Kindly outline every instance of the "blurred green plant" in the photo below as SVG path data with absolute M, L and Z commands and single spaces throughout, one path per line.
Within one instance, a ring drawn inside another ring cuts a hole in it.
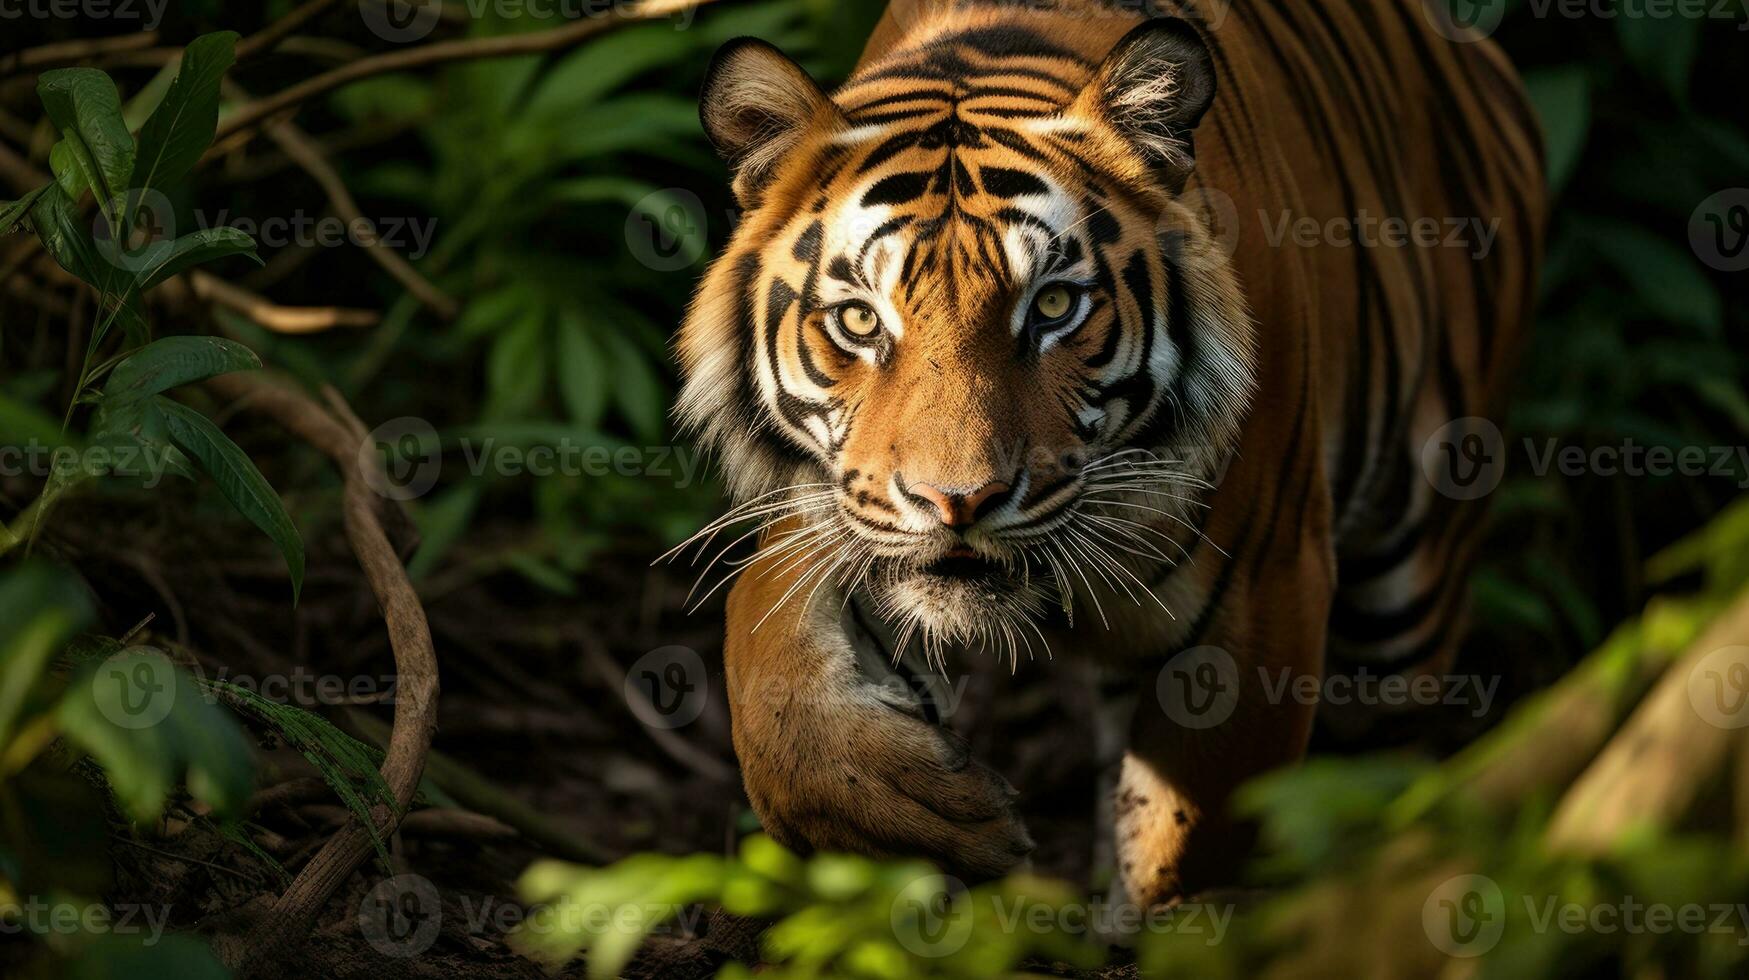
M 1650 584 L 1640 573 L 1641 559 L 1709 518 L 1749 480 L 1741 457 L 1731 452 L 1728 471 L 1697 479 L 1677 474 L 1575 476 L 1530 465 L 1547 447 L 1620 448 L 1740 447 L 1749 443 L 1749 310 L 1740 302 L 1742 278 L 1707 266 L 1690 245 L 1690 218 L 1709 196 L 1742 183 L 1749 170 L 1749 138 L 1739 100 L 1729 94 L 1733 45 L 1741 46 L 1742 9 L 1671 8 L 1666 16 L 1622 10 L 1614 16 L 1579 16 L 1512 0 L 1494 36 L 1519 64 L 1545 132 L 1552 219 L 1537 322 L 1527 344 L 1509 418 L 1510 467 L 1490 511 L 1495 540 L 1511 546 L 1486 548 L 1477 581 L 1477 621 L 1493 646 L 1515 636 L 1572 659 L 1599 644 L 1610 624 L 1643 604 Z
M 8 932 L 44 930 L 44 923 L 27 915 L 29 905 L 88 904 L 108 886 L 109 862 L 104 846 L 109 831 L 103 800 L 92 793 L 91 778 L 102 784 L 128 819 L 143 827 L 156 821 L 181 784 L 220 823 L 237 820 L 253 783 L 251 743 L 235 720 L 202 696 L 191 677 L 161 653 L 105 638 L 73 638 L 92 616 L 77 582 L 68 573 L 39 564 L 25 564 L 0 573 L 0 620 L 10 628 L 0 639 L 0 916 Z M 128 937 L 50 927 L 39 938 L 50 946 L 58 975 L 77 976 L 127 963 L 156 975 L 203 976 L 223 975 L 203 946 L 197 942 L 135 943 Z
M 762 950 L 769 963 L 758 975 L 778 978 L 855 977 L 888 980 L 911 977 L 993 978 L 1010 975 L 1029 956 L 1091 969 L 1103 961 L 1103 952 L 1085 936 L 1064 928 L 1075 917 L 1046 916 L 1041 924 L 1027 911 L 1059 908 L 1075 901 L 1074 892 L 1061 883 L 1022 874 L 968 890 L 923 862 L 876 862 L 848 855 L 823 854 L 804 860 L 762 834 L 745 838 L 736 857 L 639 855 L 599 870 L 549 860 L 529 867 L 518 886 L 523 900 L 541 910 L 514 938 L 523 950 L 558 967 L 585 953 L 590 978 L 619 976 L 649 935 L 668 924 L 688 906 L 707 901 L 732 914 L 776 921 L 765 935 Z M 746 969 L 731 965 L 721 976 L 753 976 Z
M 275 541 L 291 574 L 294 602 L 301 587 L 304 557 L 301 539 L 282 503 L 250 459 L 205 416 L 163 395 L 172 389 L 230 371 L 258 369 L 262 364 L 246 347 L 223 339 L 179 336 L 149 341 L 147 322 L 139 306 L 142 295 L 172 277 L 206 263 L 235 255 L 258 260 L 252 238 L 233 228 L 213 228 L 171 238 L 151 223 L 167 219 L 160 189 L 182 180 L 212 141 L 216 128 L 220 79 L 232 62 L 237 34 L 224 32 L 199 37 L 185 49 L 178 72 L 140 128 L 137 144 L 123 116 L 118 89 L 106 73 L 90 68 L 57 69 L 41 74 L 37 88 L 45 110 L 61 138 L 50 157 L 56 179 L 15 202 L 0 204 L 0 235 L 27 225 L 59 266 L 98 292 L 98 306 L 60 431 L 28 405 L 7 402 L 2 416 L 56 448 L 55 464 L 40 495 L 10 528 L 0 528 L 0 556 L 32 538 L 56 501 L 88 480 L 110 476 L 152 486 L 166 473 L 192 478 L 195 464 L 208 473 L 233 507 Z M 86 440 L 63 440 L 62 436 L 80 404 L 94 408 Z M 94 229 L 80 217 L 79 202 L 89 192 L 99 208 Z M 123 333 L 120 344 L 107 344 L 118 322 Z

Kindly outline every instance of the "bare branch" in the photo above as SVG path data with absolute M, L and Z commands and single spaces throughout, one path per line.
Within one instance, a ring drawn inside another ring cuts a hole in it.
M 381 317 L 374 311 L 354 308 L 336 307 L 290 307 L 278 305 L 263 297 L 205 272 L 195 271 L 189 275 L 189 285 L 198 298 L 229 309 L 274 332 L 289 334 L 306 334 L 337 328 L 360 328 L 376 326 Z
M 101 55 L 149 48 L 156 44 L 159 38 L 158 32 L 153 30 L 106 38 L 60 42 L 40 46 L 0 57 L 0 77 L 6 77 L 23 70 L 29 70 L 85 63 Z
M 237 63 L 242 63 L 271 51 L 286 37 L 337 4 L 340 0 L 310 0 L 261 30 L 239 42 L 235 50 Z
M 232 135 L 258 126 L 271 117 L 291 109 L 312 98 L 367 77 L 444 63 L 550 52 L 572 46 L 630 20 L 660 18 L 713 0 L 646 0 L 627 14 L 574 21 L 563 27 L 544 32 L 434 43 L 363 59 L 309 79 L 243 107 L 221 123 L 217 136 L 220 142 Z

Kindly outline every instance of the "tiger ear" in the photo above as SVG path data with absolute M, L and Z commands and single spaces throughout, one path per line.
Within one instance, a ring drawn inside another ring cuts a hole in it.
M 1103 61 L 1077 103 L 1082 110 L 1099 116 L 1151 162 L 1179 174 L 1187 173 L 1193 161 L 1192 132 L 1212 102 L 1215 91 L 1215 76 L 1211 56 L 1203 40 L 1189 23 L 1179 18 L 1158 18 L 1143 23 L 1122 37 Z
M 707 71 L 700 101 L 700 116 L 705 131 L 717 151 L 734 172 L 735 191 L 744 201 L 768 179 L 775 164 L 793 147 L 822 108 L 836 106 L 806 71 L 775 47 L 757 38 L 743 37 L 726 42 L 716 53 Z

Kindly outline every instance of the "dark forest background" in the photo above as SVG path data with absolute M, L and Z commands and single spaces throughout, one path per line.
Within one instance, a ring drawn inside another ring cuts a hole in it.
M 1233 899 L 1246 924 L 1218 945 L 1152 935 L 1115 954 L 1084 937 L 985 929 L 951 956 L 918 955 L 893 910 L 919 879 L 917 868 L 819 859 L 805 866 L 767 846 L 739 792 L 720 687 L 720 597 L 687 614 L 688 568 L 651 562 L 723 510 L 722 490 L 668 421 L 675 374 L 668 345 L 694 282 L 733 227 L 727 175 L 698 128 L 695 97 L 712 50 L 739 34 L 770 39 L 828 83 L 844 77 L 882 6 L 865 0 L 728 0 L 639 21 L 620 3 L 573 40 L 538 53 L 418 64 L 361 78 L 227 133 L 245 108 L 334 70 L 430 45 L 574 30 L 580 21 L 455 2 L 406 42 L 378 4 L 168 2 L 160 19 L 144 1 L 69 17 L 0 6 L 0 203 L 79 171 L 38 85 L 54 68 L 95 67 L 115 80 L 123 122 L 145 144 L 154 107 L 174 99 L 179 51 L 200 36 L 233 30 L 244 40 L 222 91 L 219 138 L 182 180 L 153 189 L 176 233 L 207 235 L 182 273 L 117 305 L 114 283 L 72 269 L 35 206 L 29 228 L 0 240 L 0 446 L 92 446 L 118 431 L 181 448 L 194 480 L 0 472 L 0 915 L 30 898 L 167 909 L 173 938 L 144 945 L 118 931 L 6 930 L 0 962 L 48 976 L 256 968 L 278 897 L 356 815 L 395 808 L 396 786 L 377 775 L 391 713 L 380 689 L 273 696 L 259 681 L 306 676 L 392 680 L 405 673 L 348 531 L 343 473 L 318 439 L 200 373 L 261 364 L 344 430 L 343 402 L 382 445 L 395 499 L 376 511 L 428 623 L 444 688 L 416 808 L 310 916 L 322 944 L 305 965 L 333 975 L 539 975 L 530 946 L 617 970 L 654 922 L 618 931 L 544 930 L 522 946 L 508 923 L 469 924 L 480 902 L 524 911 L 562 893 L 610 905 L 704 903 L 787 918 L 765 952 L 792 975 L 980 975 L 983 968 L 1225 971 L 1312 968 L 1408 975 L 1452 951 L 1421 937 L 1431 888 L 1472 873 L 1495 883 L 1507 937 L 1488 958 L 1451 961 L 1514 976 L 1554 970 L 1728 975 L 1744 963 L 1735 935 L 1523 928 L 1519 893 L 1580 901 L 1738 901 L 1746 896 L 1743 744 L 1730 723 L 1633 725 L 1689 659 L 1749 641 L 1739 600 L 1749 582 L 1749 294 L 1749 116 L 1743 97 L 1749 21 L 1740 5 L 1632 5 L 1453 0 L 1510 52 L 1545 125 L 1553 215 L 1539 311 L 1506 425 L 1507 476 L 1493 497 L 1463 672 L 1502 679 L 1492 710 L 1383 753 L 1333 756 L 1259 786 L 1249 799 L 1270 845 L 1254 876 L 1270 897 Z M 1111 749 L 1087 721 L 1103 689 L 1089 668 L 1062 662 L 999 671 L 974 663 L 957 726 L 1022 789 L 1040 876 L 999 886 L 1058 906 L 1106 889 L 1107 842 L 1089 838 Z M 114 722 L 90 678 L 141 647 L 174 662 L 178 709 L 147 737 Z M 1708 472 L 1688 475 L 1541 467 L 1549 451 L 1701 450 Z M 696 720 L 673 726 L 639 700 L 638 676 L 676 659 L 699 664 Z M 114 376 L 176 379 L 174 405 L 211 420 L 236 447 L 189 448 L 209 430 L 159 403 L 131 430 Z M 589 451 L 591 472 L 542 476 L 476 469 L 479 452 Z M 672 923 L 629 970 L 705 969 L 700 930 Z M 421 938 L 418 916 L 367 924 L 383 885 L 404 874 L 426 882 L 413 904 L 441 924 Z M 354 213 L 374 221 L 383 244 L 304 240 L 272 219 L 344 225 Z M 222 337 L 237 348 L 160 348 L 167 360 L 125 363 L 151 340 Z M 1642 749 L 1621 780 L 1609 738 L 1622 725 Z M 73 231 L 90 228 L 104 202 L 70 193 Z M 284 505 L 248 504 L 252 468 Z M 214 228 L 250 231 L 258 261 Z M 1722 677 L 1749 693 L 1749 665 Z M 308 12 L 283 38 L 260 33 Z M 1647 770 L 1682 773 L 1647 789 Z M 302 567 L 295 607 L 286 564 Z M 526 873 L 540 856 L 573 862 Z

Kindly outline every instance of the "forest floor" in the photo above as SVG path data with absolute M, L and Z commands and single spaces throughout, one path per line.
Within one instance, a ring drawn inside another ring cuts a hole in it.
M 498 559 L 533 531 L 525 524 L 475 528 L 461 553 L 419 584 L 440 664 L 442 690 L 433 749 L 531 806 L 580 851 L 608 861 L 643 851 L 724 853 L 756 826 L 737 777 L 722 686 L 720 598 L 689 616 L 683 608 L 692 577 L 684 566 L 651 565 L 661 548 L 625 543 L 602 552 L 570 595 L 535 586 Z M 152 616 L 142 641 L 174 650 L 208 676 L 251 686 L 270 678 L 290 678 L 289 698 L 361 736 L 356 712 L 388 722 L 387 706 L 310 695 L 321 676 L 389 687 L 395 668 L 382 617 L 339 527 L 330 490 L 295 500 L 308 552 L 306 583 L 297 609 L 290 606 L 282 567 L 266 543 L 239 534 L 216 542 L 209 527 L 161 493 L 144 510 L 112 508 L 100 500 L 72 503 L 58 514 L 46 543 L 85 574 L 115 635 Z M 281 959 L 304 975 L 335 977 L 543 977 L 551 974 L 511 950 L 505 935 L 527 915 L 514 884 L 528 863 L 550 852 L 503 826 L 450 811 L 436 819 L 410 821 L 390 840 L 390 868 L 371 860 L 332 897 L 305 947 Z M 1100 774 L 1117 761 L 1122 737 L 1089 722 L 1126 695 L 1076 661 L 973 662 L 954 683 L 954 722 L 979 757 L 1010 777 L 1036 842 L 1033 869 L 1096 894 L 1105 891 L 1110 858 Z M 283 882 L 266 861 L 201 821 L 166 820 L 156 838 L 118 832 L 111 856 L 117 875 L 109 900 L 171 906 L 171 928 L 198 931 L 222 948 L 270 910 Z M 264 749 L 250 836 L 292 876 L 349 816 L 301 755 L 257 725 Z M 695 650 L 705 666 L 705 701 L 697 721 L 675 728 L 645 725 L 628 705 L 627 672 L 649 651 L 677 646 Z M 385 879 L 402 873 L 421 876 L 436 895 L 438 930 L 409 955 L 408 937 L 367 936 L 359 917 Z M 710 965 L 696 930 L 679 929 L 653 942 L 630 975 L 678 976 Z

